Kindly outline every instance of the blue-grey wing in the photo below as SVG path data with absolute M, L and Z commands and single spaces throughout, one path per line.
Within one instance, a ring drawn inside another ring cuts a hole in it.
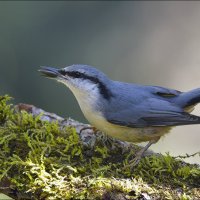
M 152 93 L 159 96 L 167 98 L 170 97 L 168 98 L 172 97 L 176 97 L 182 93 L 183 92 L 181 92 L 177 90 L 167 88 L 156 86 L 146 86 L 147 90 L 148 90 Z
M 173 113 L 165 112 L 159 113 L 153 112 L 155 113 L 144 114 L 146 115 L 137 118 L 127 119 L 127 120 L 121 117 L 115 117 L 109 116 L 107 117 L 107 121 L 113 124 L 135 128 L 150 127 L 173 126 L 183 125 L 194 124 L 199 124 L 200 122 L 200 118 L 197 116 L 192 115 L 184 112 L 180 113 Z
M 172 90 L 165 88 L 153 86 L 145 86 L 148 88 L 142 88 L 138 90 L 132 91 L 133 95 L 133 100 L 134 98 L 138 101 L 130 100 L 131 96 L 132 95 L 128 95 L 129 100 L 124 97 L 128 96 L 124 94 L 114 102 L 111 103 L 115 105 L 106 112 L 104 114 L 108 122 L 122 126 L 133 127 L 139 127 L 162 126 L 174 126 L 192 124 L 196 124 L 200 123 L 200 117 L 192 115 L 188 113 L 184 112 L 183 108 L 179 107 L 174 103 L 176 98 L 182 93 L 180 91 Z M 137 96 L 137 99 L 134 97 Z

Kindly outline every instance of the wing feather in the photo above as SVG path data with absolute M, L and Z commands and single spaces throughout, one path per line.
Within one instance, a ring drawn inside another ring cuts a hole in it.
M 125 89 L 124 84 L 119 83 L 115 86 L 120 92 L 120 93 L 116 91 L 115 98 L 113 98 L 112 105 L 108 104 L 108 106 L 104 115 L 108 122 L 122 126 L 132 127 L 134 128 L 156 126 L 173 126 L 193 124 L 200 124 L 200 117 L 190 114 L 184 111 L 184 108 L 175 103 L 177 98 L 182 94 L 180 91 L 175 90 L 161 87 L 157 86 L 146 86 L 132 85 L 128 84 Z
M 136 120 L 125 121 L 121 119 L 107 119 L 108 121 L 109 122 L 117 125 L 130 127 L 135 128 L 149 127 L 162 126 L 176 126 L 180 125 L 199 124 L 200 122 L 200 117 L 186 113 L 187 112 L 184 112 L 180 113 L 161 113 L 163 114 L 158 113 L 150 114 L 142 117 Z

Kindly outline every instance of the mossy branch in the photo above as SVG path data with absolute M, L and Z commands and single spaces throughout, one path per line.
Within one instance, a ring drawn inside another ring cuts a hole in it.
M 169 155 L 160 155 L 148 152 L 149 155 L 142 159 L 138 166 L 133 169 L 121 170 L 125 166 L 134 155 L 134 151 L 139 147 L 130 144 L 109 138 L 105 135 L 96 131 L 90 126 L 78 122 L 71 119 L 64 119 L 52 113 L 47 112 L 34 106 L 25 104 L 21 104 L 14 106 L 8 103 L 10 96 L 0 96 L 0 192 L 1 192 L 15 199 L 82 199 L 103 199 L 107 200 L 144 199 L 200 199 L 200 166 L 194 165 L 183 162 L 181 158 L 174 158 Z

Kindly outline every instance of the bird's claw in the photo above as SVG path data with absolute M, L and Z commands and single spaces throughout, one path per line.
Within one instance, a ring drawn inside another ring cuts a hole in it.
M 130 168 L 131 170 L 138 165 L 142 157 L 141 155 L 136 155 L 135 158 L 130 161 L 129 164 L 126 165 L 122 168 L 125 169 Z

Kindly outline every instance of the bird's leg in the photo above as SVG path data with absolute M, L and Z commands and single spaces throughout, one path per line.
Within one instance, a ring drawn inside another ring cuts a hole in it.
M 143 156 L 144 156 L 144 154 L 151 145 L 156 143 L 160 138 L 159 138 L 149 141 L 147 145 L 137 152 L 135 158 L 132 160 L 130 162 L 126 167 L 125 165 L 126 169 L 128 167 L 132 168 L 138 164 Z

